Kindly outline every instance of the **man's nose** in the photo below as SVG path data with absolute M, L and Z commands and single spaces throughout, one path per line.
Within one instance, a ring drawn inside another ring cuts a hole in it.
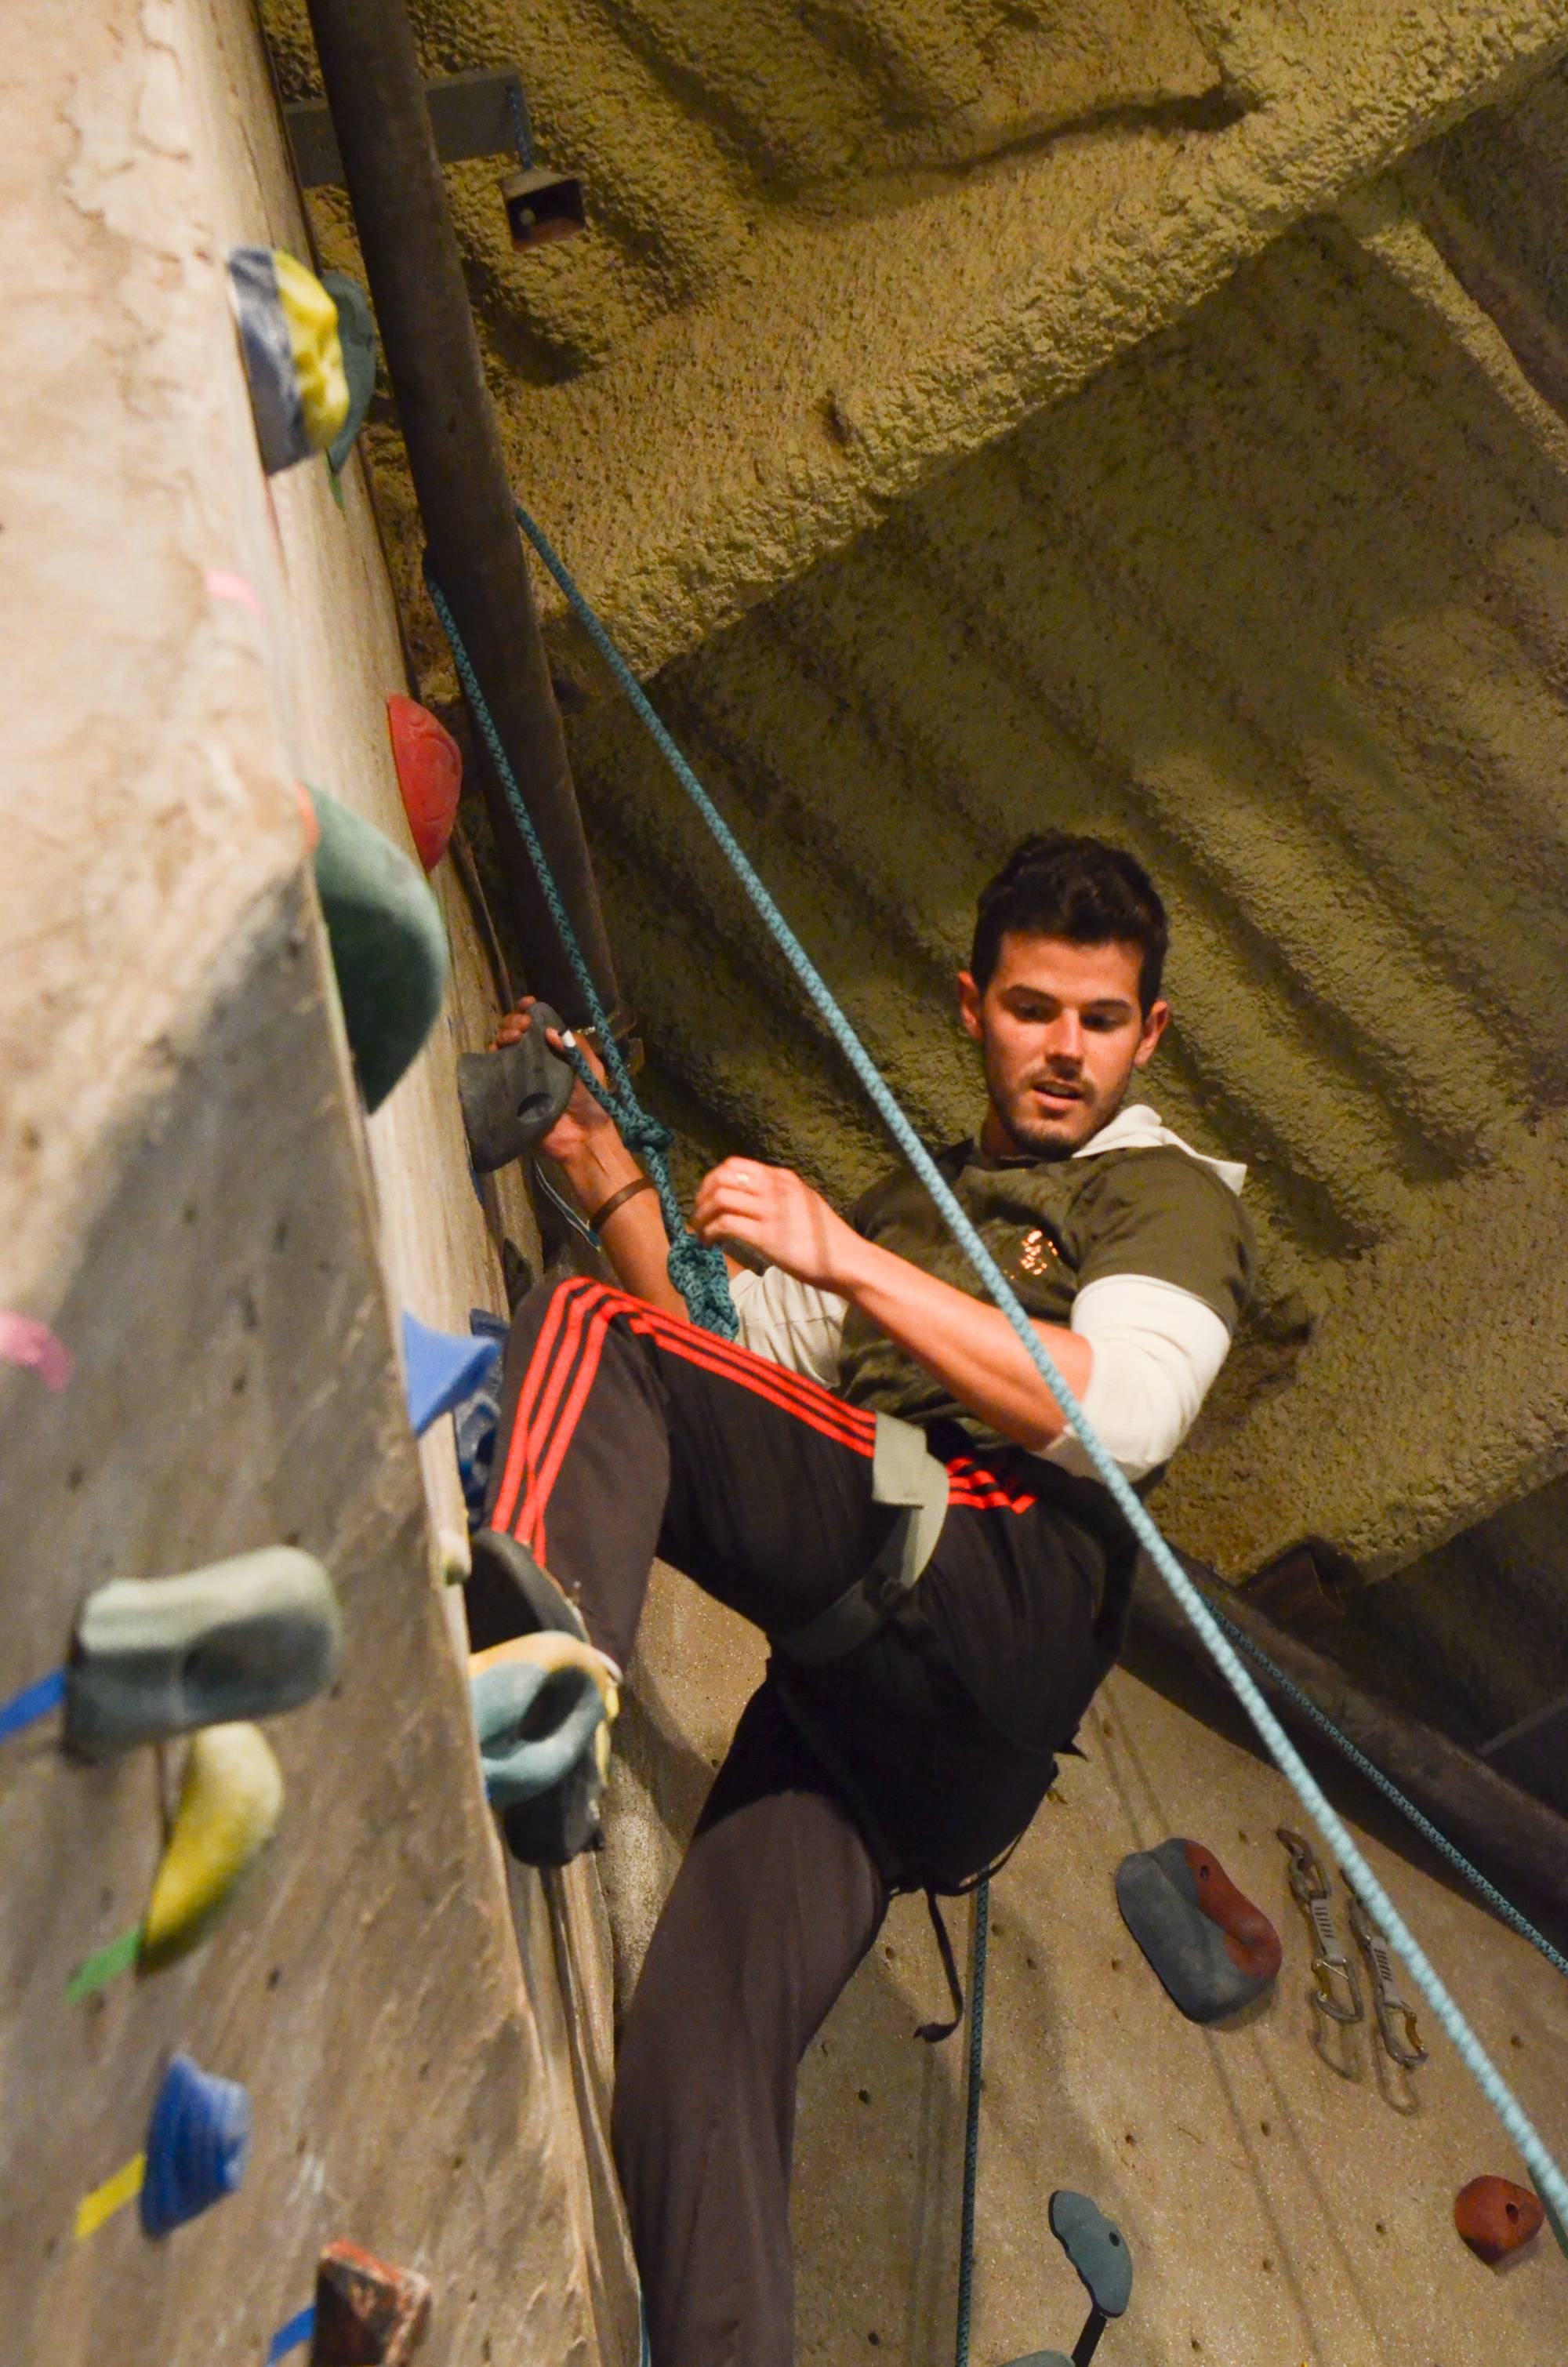
M 1055 1063 L 1075 1067 L 1081 1065 L 1084 1054 L 1084 1035 L 1077 1014 L 1071 1012 L 1058 1014 L 1046 1029 L 1045 1047 L 1047 1057 Z

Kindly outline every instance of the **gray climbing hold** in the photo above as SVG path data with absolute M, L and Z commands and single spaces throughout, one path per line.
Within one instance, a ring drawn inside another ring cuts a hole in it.
M 1054 2350 L 1029 2354 L 1025 2357 L 1008 2362 L 1008 2367 L 1073 2367 L 1073 2362 L 1066 2355 Z
M 1119 1866 L 1115 1877 L 1117 1900 L 1125 1923 L 1172 1999 L 1190 2020 L 1207 2024 L 1248 2004 L 1267 1992 L 1280 1965 L 1280 1942 L 1270 1922 L 1237 1889 L 1211 1853 L 1199 1843 L 1173 1837 L 1149 1852 L 1131 1853 Z
M 1133 2267 L 1130 2250 L 1122 2235 L 1089 2198 L 1068 2189 L 1054 2191 L 1049 2205 L 1050 2225 L 1088 2292 L 1094 2307 L 1107 2319 L 1123 2315 L 1132 2294 Z
M 341 1616 L 333 1584 L 319 1560 L 292 1547 L 274 1546 L 166 1579 L 112 1580 L 88 1597 L 78 1617 L 66 1674 L 65 1741 L 78 1756 L 98 1761 L 143 1743 L 212 1725 L 266 1716 L 298 1706 L 321 1692 L 335 1676 L 341 1658 Z
M 460 1056 L 457 1064 L 457 1091 L 472 1163 L 479 1173 L 488 1173 L 530 1153 L 561 1116 L 577 1080 L 572 1070 L 546 1042 L 545 1029 L 563 1030 L 564 1023 L 551 1007 L 536 1002 L 532 1011 L 533 1024 L 516 1042 L 494 1051 Z

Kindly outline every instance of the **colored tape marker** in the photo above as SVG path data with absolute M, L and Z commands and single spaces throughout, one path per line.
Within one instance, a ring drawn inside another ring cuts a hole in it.
M 65 1693 L 65 1669 L 62 1667 L 20 1691 L 0 1705 L 0 1741 L 8 1738 L 62 1704 Z
M 243 606 L 259 621 L 264 619 L 263 605 L 257 592 L 243 576 L 233 571 L 212 569 L 205 572 L 204 583 L 209 595 L 216 599 L 230 601 Z
M 138 2153 L 107 2180 L 84 2198 L 78 2207 L 74 2231 L 77 2241 L 89 2237 L 111 2216 L 139 2194 L 143 2183 L 146 2168 L 146 2153 Z
M 275 2363 L 292 2350 L 310 2340 L 314 2333 L 316 2315 L 315 2306 L 312 2303 L 278 2328 L 272 2338 L 266 2355 L 266 2367 L 275 2367 Z
M 71 1378 L 73 1361 L 69 1351 L 46 1323 L 10 1310 L 0 1310 L 0 1360 L 35 1372 L 51 1390 L 62 1391 Z
M 139 1922 L 85 1960 L 71 1976 L 66 1988 L 67 2001 L 77 2002 L 96 1991 L 135 1964 L 141 1948 L 143 1926 Z

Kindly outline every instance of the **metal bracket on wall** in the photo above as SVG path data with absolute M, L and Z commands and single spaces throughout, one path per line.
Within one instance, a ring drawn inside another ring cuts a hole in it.
M 443 164 L 479 156 L 517 153 L 517 122 L 525 119 L 525 98 L 517 70 L 475 70 L 438 79 L 425 85 L 425 97 L 437 153 Z M 327 102 L 321 98 L 287 104 L 284 114 L 299 182 L 304 188 L 345 183 L 344 169 Z

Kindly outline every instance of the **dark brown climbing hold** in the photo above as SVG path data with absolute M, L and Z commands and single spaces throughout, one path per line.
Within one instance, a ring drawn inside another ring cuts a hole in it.
M 1483 2176 L 1470 2181 L 1459 2191 L 1454 2207 L 1455 2226 L 1462 2239 L 1478 2257 L 1494 2266 L 1529 2241 L 1544 2224 L 1544 2205 L 1534 2192 L 1498 2176 Z
M 1227 1953 L 1239 1969 L 1258 1981 L 1272 1979 L 1279 1971 L 1282 1961 L 1281 1942 L 1272 1923 L 1237 1887 L 1208 1850 L 1190 1840 L 1184 1845 L 1188 1863 L 1198 1886 L 1198 1901 L 1206 1916 L 1221 1929 Z
M 428 2281 L 413 2271 L 391 2266 L 350 2241 L 334 2241 L 324 2248 L 319 2259 L 310 2367 L 403 2367 L 414 2355 L 430 2319 L 431 2290 Z

